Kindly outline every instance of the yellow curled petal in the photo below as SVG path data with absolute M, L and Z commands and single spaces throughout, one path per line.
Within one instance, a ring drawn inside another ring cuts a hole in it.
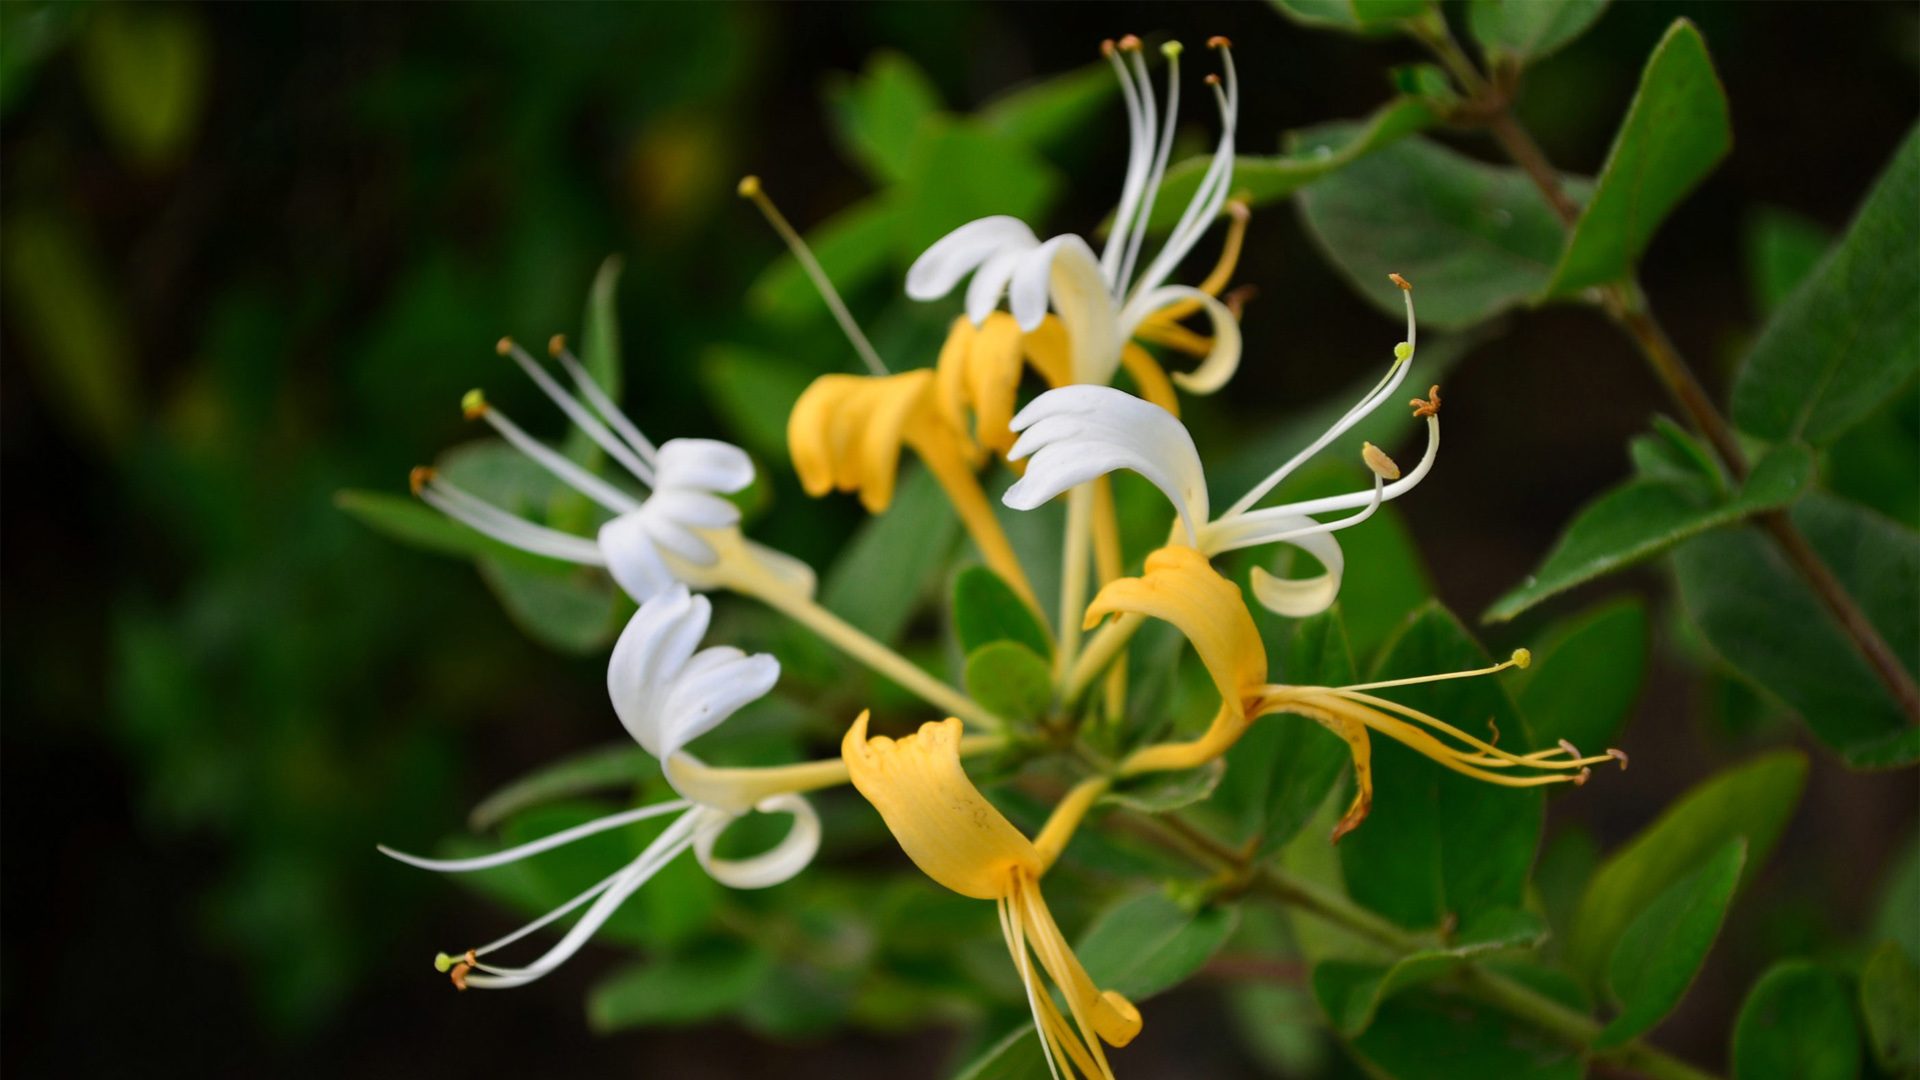
M 968 400 L 967 375 L 976 331 L 970 320 L 963 314 L 955 319 L 940 352 L 937 363 L 937 401 L 943 417 L 954 428 L 964 430 Z
M 890 504 L 897 472 L 900 453 L 909 421 L 924 408 L 926 420 L 937 423 L 930 407 L 934 373 L 926 368 L 871 380 L 872 388 L 863 415 L 848 417 L 846 422 L 862 428 L 859 453 L 859 486 L 861 501 L 870 513 L 881 513 Z
M 869 512 L 882 512 L 891 501 L 901 446 L 910 438 L 948 437 L 959 443 L 962 455 L 966 451 L 965 436 L 945 423 L 934 402 L 934 371 L 922 369 L 884 377 L 837 374 L 821 376 L 801 395 L 789 417 L 788 447 L 805 490 L 817 497 L 835 489 L 858 493 Z
M 1146 400 L 1161 407 L 1177 418 L 1179 414 L 1179 403 L 1172 385 L 1165 372 L 1151 354 L 1139 345 L 1130 342 L 1122 348 L 1122 365 L 1134 380 L 1140 396 Z
M 1192 643 L 1220 691 L 1224 709 L 1236 720 L 1244 720 L 1246 699 L 1259 695 L 1266 679 L 1267 662 L 1259 634 L 1238 587 L 1214 571 L 1204 554 L 1178 543 L 1158 550 L 1148 556 L 1142 577 L 1118 579 L 1104 587 L 1089 606 L 1083 628 L 1090 629 L 1109 613 L 1130 612 L 1160 618 L 1175 625 Z
M 1064 325 L 1055 315 L 1048 314 L 1037 329 L 1025 334 L 1022 342 L 1028 362 L 1045 378 L 1050 387 L 1056 388 L 1074 383 L 1071 341 Z
M 1013 446 L 1014 436 L 1009 428 L 1024 366 L 1023 335 L 1016 320 L 1009 314 L 997 311 L 988 316 L 973 340 L 967 374 L 969 395 L 976 416 L 975 437 L 982 444 L 1002 455 Z
M 1017 874 L 1036 879 L 1043 871 L 1042 860 L 1031 842 L 982 796 L 960 765 L 959 748 L 963 725 L 957 717 L 924 724 L 915 734 L 899 739 L 867 736 L 869 714 L 863 711 L 843 738 L 842 753 L 854 785 L 877 810 L 908 856 L 931 878 L 959 894 L 980 899 L 1003 899 L 1012 895 Z

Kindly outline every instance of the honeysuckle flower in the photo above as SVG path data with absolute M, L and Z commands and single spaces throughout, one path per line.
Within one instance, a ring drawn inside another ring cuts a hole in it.
M 616 813 L 513 848 L 477 858 L 452 860 L 425 859 L 381 846 L 380 851 L 410 865 L 442 872 L 471 872 L 509 864 L 595 834 L 663 815 L 679 814 L 634 860 L 551 912 L 505 936 L 456 956 L 441 954 L 435 963 L 460 989 L 517 987 L 543 977 L 577 952 L 614 912 L 661 868 L 689 849 L 713 879 L 736 889 L 764 888 L 785 881 L 808 865 L 819 847 L 820 825 L 816 812 L 798 792 L 838 781 L 838 775 L 803 766 L 788 770 L 711 770 L 683 750 L 690 741 L 716 728 L 739 708 L 769 692 L 779 677 L 779 663 L 767 654 L 748 655 L 728 645 L 697 649 L 711 619 L 710 601 L 674 583 L 642 604 L 617 641 L 608 670 L 608 689 L 621 724 L 647 752 L 660 760 L 666 777 L 682 798 Z M 786 837 L 770 851 L 741 861 L 715 858 L 714 843 L 731 822 L 752 811 L 789 814 L 794 822 Z M 482 959 L 590 903 L 576 924 L 542 956 L 522 967 L 501 966 Z M 753 774 L 748 782 L 729 782 L 739 773 Z
M 1211 393 L 1230 379 L 1241 354 L 1236 314 L 1218 296 L 1233 271 L 1248 213 L 1238 206 L 1220 265 L 1200 288 L 1165 283 L 1220 213 L 1231 185 L 1239 86 L 1227 40 L 1218 36 L 1208 43 L 1220 51 L 1225 80 L 1209 77 L 1221 115 L 1222 135 L 1201 184 L 1155 258 L 1136 276 L 1135 271 L 1173 141 L 1179 102 L 1179 42 L 1161 48 L 1168 61 L 1167 108 L 1163 122 L 1137 37 L 1102 45 L 1120 80 L 1132 137 L 1128 165 L 1113 226 L 1099 256 L 1082 237 L 1066 233 L 1041 242 L 1028 225 L 1010 216 L 991 216 L 962 225 L 931 246 L 909 269 L 905 291 L 914 299 L 933 300 L 949 294 L 968 274 L 965 323 L 956 319 L 948 344 L 957 361 L 966 357 L 965 324 L 984 330 L 1004 294 L 1017 326 L 1029 335 L 1041 330 L 1050 306 L 1064 326 L 1069 382 L 1105 385 L 1124 362 L 1145 394 L 1173 408 L 1165 374 L 1134 338 L 1166 344 L 1202 357 L 1195 371 L 1174 374 L 1171 381 L 1194 393 Z M 974 410 L 986 415 L 1011 406 L 1011 394 L 1004 380 L 969 380 Z M 1186 331 L 1176 320 L 1204 310 L 1212 326 L 1211 339 Z M 1062 383 L 1053 369 L 1035 364 L 1056 386 Z
M 1394 364 L 1380 382 L 1317 439 L 1258 483 L 1218 518 L 1211 518 L 1206 480 L 1191 434 L 1175 416 L 1157 405 L 1105 386 L 1070 386 L 1044 392 L 1019 413 L 1009 426 L 1020 435 L 1008 457 L 1026 461 L 1026 472 L 1002 497 L 1007 506 L 1028 511 L 1089 480 L 1119 469 L 1135 470 L 1164 492 L 1176 508 L 1185 542 L 1208 556 L 1269 543 L 1287 543 L 1309 552 L 1324 566 L 1321 576 L 1298 580 L 1279 579 L 1256 567 L 1252 586 L 1261 604 L 1280 614 L 1298 617 L 1324 610 L 1337 597 L 1345 560 L 1333 532 L 1365 521 L 1385 502 L 1408 492 L 1430 472 L 1439 448 L 1438 386 L 1429 400 L 1413 400 L 1414 416 L 1427 419 L 1428 445 L 1419 463 L 1404 474 L 1379 449 L 1364 445 L 1361 456 L 1376 478 L 1370 490 L 1258 509 L 1254 505 L 1303 463 L 1393 397 L 1406 377 L 1414 351 L 1413 306 L 1408 292 L 1408 340 L 1396 347 Z M 1333 521 L 1319 521 L 1311 515 L 1357 510 Z
M 582 432 L 651 494 L 640 496 L 597 474 L 526 432 L 474 389 L 461 402 L 468 419 L 481 419 L 545 470 L 610 514 L 592 539 L 532 522 L 467 492 L 429 468 L 415 468 L 410 482 L 415 494 L 450 517 L 502 542 L 532 553 L 579 564 L 605 567 L 626 593 L 643 603 L 679 582 L 701 589 L 725 586 L 737 565 L 745 561 L 784 586 L 811 596 L 815 577 L 806 563 L 743 538 L 739 531 L 740 510 L 724 496 L 745 489 L 754 479 L 754 466 L 743 449 L 711 439 L 673 439 L 655 447 L 594 381 L 557 335 L 549 349 L 572 379 L 579 396 L 567 390 L 511 339 L 501 339 L 497 352 L 512 359 Z
M 1039 837 L 1030 841 L 981 794 L 960 765 L 962 722 L 954 718 L 923 724 L 916 733 L 897 739 L 868 735 L 868 714 L 862 713 L 843 739 L 842 750 L 854 786 L 873 804 L 910 859 L 933 880 L 964 896 L 997 902 L 1004 937 L 1018 969 L 1054 1075 L 1113 1078 L 1102 1044 L 1123 1047 L 1142 1029 L 1139 1011 L 1119 992 L 1097 989 L 1052 918 L 1038 884 L 1101 787 L 1082 786 L 1065 801 Z M 1041 972 L 1063 996 L 1071 1022 L 1059 1012 Z

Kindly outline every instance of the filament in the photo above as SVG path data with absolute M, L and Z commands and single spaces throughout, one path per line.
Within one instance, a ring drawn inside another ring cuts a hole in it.
M 757 177 L 749 175 L 738 184 L 738 194 L 753 201 L 786 244 L 818 290 L 855 350 L 866 364 L 873 375 L 883 377 L 889 374 L 889 370 L 853 318 L 837 291 L 809 248 L 764 192 Z

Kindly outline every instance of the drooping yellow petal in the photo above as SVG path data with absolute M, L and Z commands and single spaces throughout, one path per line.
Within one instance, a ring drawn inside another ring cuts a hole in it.
M 955 718 L 926 723 L 914 734 L 898 739 L 867 735 L 868 713 L 862 713 L 843 738 L 842 753 L 854 785 L 877 810 L 905 852 L 929 877 L 960 894 L 980 899 L 1002 899 L 1012 896 L 1016 873 L 1036 877 L 1045 870 L 1035 846 L 981 795 L 960 764 L 959 749 L 963 723 Z
M 1147 350 L 1136 344 L 1130 342 L 1122 348 L 1122 365 L 1134 379 L 1140 396 L 1146 400 L 1165 409 L 1177 418 L 1179 414 L 1179 403 L 1170 380 L 1159 364 Z
M 1072 347 L 1066 328 L 1056 316 L 1048 314 L 1038 327 L 1024 336 L 1023 343 L 1027 360 L 1054 389 L 1074 383 Z
M 1125 611 L 1159 618 L 1176 625 L 1194 646 L 1221 693 L 1223 708 L 1237 719 L 1245 719 L 1247 698 L 1258 696 L 1265 684 L 1267 664 L 1264 647 L 1238 587 L 1214 571 L 1206 557 L 1191 547 L 1175 543 L 1148 555 L 1142 577 L 1117 579 L 1102 589 L 1087 610 L 1084 628 L 1090 629 L 1107 615 Z

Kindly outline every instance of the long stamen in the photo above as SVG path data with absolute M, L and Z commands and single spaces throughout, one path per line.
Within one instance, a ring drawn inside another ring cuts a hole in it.
M 1231 59 L 1229 43 L 1222 36 L 1209 40 L 1209 46 L 1220 50 L 1227 75 L 1227 90 L 1222 93 L 1220 77 L 1211 75 L 1207 79 L 1221 115 L 1222 133 L 1213 158 L 1195 193 L 1158 254 L 1134 285 L 1126 301 L 1130 304 L 1159 286 L 1190 251 L 1218 215 L 1227 198 L 1234 167 L 1234 145 L 1238 100 L 1237 78 Z
M 1531 664 L 1531 655 L 1529 650 L 1522 648 L 1514 651 L 1508 660 L 1480 669 L 1422 676 L 1340 687 L 1341 691 L 1367 691 L 1392 687 L 1422 684 L 1491 674 L 1510 668 L 1524 669 Z
M 639 456 L 650 465 L 656 462 L 657 450 L 652 443 L 611 399 L 591 376 L 582 363 L 567 349 L 564 335 L 554 335 L 549 341 L 549 351 L 566 369 L 583 397 L 600 413 L 610 427 L 620 434 Z M 652 487 L 652 480 L 643 478 Z
M 463 411 L 469 419 L 483 419 L 513 445 L 566 484 L 616 514 L 626 513 L 639 508 L 641 503 L 552 448 L 531 436 L 499 411 L 488 404 L 480 390 L 468 391 L 462 402 Z
M 889 370 L 857 324 L 830 280 L 807 245 L 765 194 L 757 177 L 751 175 L 742 179 L 737 188 L 739 195 L 754 202 L 774 229 L 781 237 L 814 284 L 853 346 L 873 375 L 883 377 L 889 374 Z
M 654 817 L 687 809 L 693 804 L 685 800 L 671 800 L 666 802 L 609 815 L 518 846 L 484 856 L 457 860 L 435 860 L 412 855 L 381 845 L 376 845 L 378 851 L 397 860 L 422 869 L 453 873 L 472 872 L 512 863 L 592 835 Z
M 481 499 L 440 478 L 433 469 L 422 467 L 414 470 L 411 481 L 415 495 L 447 516 L 500 542 L 531 553 L 585 565 L 605 566 L 605 558 L 597 543 L 586 538 L 537 525 Z
M 1144 187 L 1136 226 L 1128 240 L 1126 255 L 1112 289 L 1117 300 L 1124 297 L 1146 234 L 1159 187 L 1165 172 L 1172 146 L 1179 105 L 1179 58 L 1183 48 L 1178 41 L 1170 41 L 1161 47 L 1168 64 L 1168 96 L 1164 126 L 1160 134 L 1151 172 Z M 1136 51 L 1133 62 L 1143 83 L 1147 80 L 1144 62 Z
M 1152 130 L 1142 105 L 1143 94 L 1151 96 L 1151 87 L 1138 87 L 1121 54 L 1128 51 L 1138 52 L 1140 44 L 1138 37 L 1127 35 L 1117 45 L 1112 41 L 1102 42 L 1102 52 L 1112 65 L 1119 80 L 1128 118 L 1129 138 L 1128 166 L 1113 227 L 1101 255 L 1101 270 L 1111 289 L 1118 290 L 1119 264 L 1124 255 L 1144 185 L 1146 171 L 1152 152 Z
M 653 485 L 653 471 L 629 447 L 614 436 L 587 407 L 583 405 L 554 380 L 528 353 L 509 337 L 502 337 L 495 348 L 500 355 L 511 358 L 566 415 L 600 447 L 649 487 Z

